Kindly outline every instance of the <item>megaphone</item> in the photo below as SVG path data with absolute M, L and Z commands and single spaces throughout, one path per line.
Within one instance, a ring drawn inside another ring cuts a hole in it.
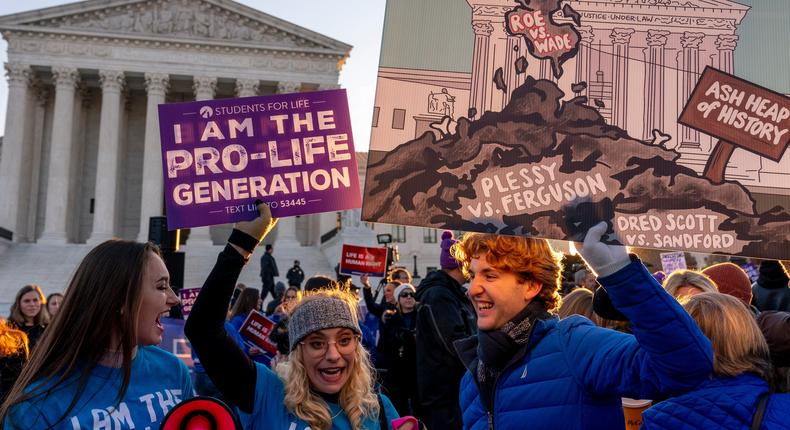
M 164 419 L 160 430 L 242 430 L 242 427 L 237 417 L 231 409 L 223 402 L 217 399 L 210 397 L 198 396 L 180 403 L 168 412 Z

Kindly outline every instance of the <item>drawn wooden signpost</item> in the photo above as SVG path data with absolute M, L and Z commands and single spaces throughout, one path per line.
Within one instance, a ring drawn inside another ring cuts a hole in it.
M 790 98 L 770 90 L 708 66 L 704 71 L 678 120 L 682 124 L 720 139 L 714 148 L 702 174 L 714 183 L 723 183 L 725 170 L 731 156 L 737 147 L 779 162 L 790 144 Z

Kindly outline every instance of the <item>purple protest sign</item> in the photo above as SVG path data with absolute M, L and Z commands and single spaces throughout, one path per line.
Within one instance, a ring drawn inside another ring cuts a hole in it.
M 196 227 L 254 219 L 258 214 L 253 202 L 257 199 L 269 204 L 275 217 L 291 216 L 356 208 L 362 205 L 347 99 L 345 90 L 326 91 L 167 104 L 159 105 L 159 116 L 165 193 L 169 229 Z
M 187 318 L 201 289 L 202 288 L 183 288 L 179 290 L 180 301 L 181 299 L 182 314 L 185 319 Z

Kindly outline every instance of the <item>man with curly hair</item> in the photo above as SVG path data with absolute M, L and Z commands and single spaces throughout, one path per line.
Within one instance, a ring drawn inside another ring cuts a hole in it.
M 555 314 L 560 304 L 560 257 L 545 240 L 487 234 L 467 234 L 453 247 L 453 254 L 470 278 L 469 295 L 477 313 L 478 335 L 454 343 L 467 371 L 461 383 L 460 400 L 464 429 L 550 429 L 623 430 L 625 424 L 620 398 L 657 399 L 691 390 L 708 377 L 713 368 L 712 345 L 676 300 L 667 294 L 635 256 L 630 257 L 624 247 L 609 245 L 600 240 L 608 225 L 601 223 L 588 230 L 581 254 L 598 276 L 599 283 L 608 290 L 614 305 L 631 320 L 634 336 L 597 327 L 586 318 L 575 315 L 559 321 Z

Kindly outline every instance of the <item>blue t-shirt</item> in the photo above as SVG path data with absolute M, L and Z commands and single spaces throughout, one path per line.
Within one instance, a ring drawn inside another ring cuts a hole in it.
M 309 425 L 288 411 L 284 404 L 285 393 L 283 383 L 276 374 L 267 367 L 256 363 L 257 374 L 255 392 L 254 409 L 250 415 L 240 411 L 239 414 L 243 428 L 253 430 L 310 430 Z M 331 417 L 337 415 L 333 420 L 331 430 L 353 430 L 345 413 L 340 412 L 341 408 L 338 404 L 329 403 Z M 384 406 L 388 429 L 392 429 L 390 421 L 399 417 L 397 412 L 388 398 L 382 394 L 382 402 Z M 363 430 L 380 430 L 378 416 L 367 419 L 364 423 Z
M 56 422 L 63 414 L 75 396 L 80 375 L 76 374 L 53 391 L 47 392 L 14 407 L 3 423 L 3 429 L 36 429 L 49 428 L 67 430 L 108 429 L 158 430 L 166 414 L 178 403 L 193 396 L 192 383 L 187 366 L 175 356 L 155 346 L 139 346 L 132 362 L 130 385 L 119 405 L 116 400 L 123 378 L 123 369 L 97 366 L 89 377 L 86 387 L 79 400 L 62 421 Z M 28 389 L 36 386 L 40 381 L 34 381 Z

